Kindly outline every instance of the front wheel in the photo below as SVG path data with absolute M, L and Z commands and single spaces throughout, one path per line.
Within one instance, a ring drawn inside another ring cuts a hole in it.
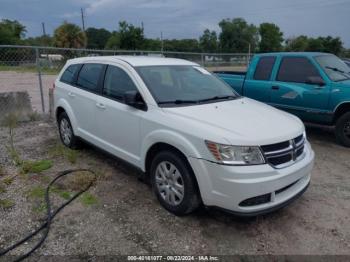
M 191 168 L 185 159 L 178 153 L 170 151 L 164 151 L 157 154 L 155 158 L 153 159 L 150 172 L 152 187 L 154 192 L 162 206 L 167 210 L 176 215 L 184 215 L 190 213 L 199 207 L 200 203 L 200 198 L 195 178 Z
M 347 147 L 350 147 L 350 112 L 348 112 L 339 117 L 338 120 L 336 122 L 335 132 L 337 140 L 339 143 Z

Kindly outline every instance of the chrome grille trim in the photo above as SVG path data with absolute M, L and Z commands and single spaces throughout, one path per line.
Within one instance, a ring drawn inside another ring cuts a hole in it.
M 261 148 L 266 161 L 269 164 L 273 167 L 279 169 L 287 167 L 304 158 L 305 154 L 304 148 L 306 140 L 304 134 L 303 134 L 293 139 L 289 140 L 288 147 L 287 147 L 273 151 L 267 151 L 266 148 L 272 148 L 275 144 L 271 145 L 263 146 Z M 284 143 L 287 145 L 288 141 L 284 141 L 276 144 L 277 145 Z

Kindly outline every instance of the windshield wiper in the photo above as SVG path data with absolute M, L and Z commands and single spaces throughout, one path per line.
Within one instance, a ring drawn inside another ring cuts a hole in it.
M 205 102 L 219 100 L 234 99 L 238 97 L 233 95 L 228 95 L 226 96 L 215 96 L 210 98 L 199 100 L 199 102 Z
M 169 101 L 161 101 L 157 103 L 159 104 L 197 104 L 198 102 L 198 100 L 171 100 Z
M 327 66 L 324 68 L 326 68 L 339 73 L 348 78 L 350 77 L 350 72 L 346 72 L 338 68 L 334 67 Z

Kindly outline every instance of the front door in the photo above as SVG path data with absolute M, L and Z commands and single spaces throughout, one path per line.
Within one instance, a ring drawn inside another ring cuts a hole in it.
M 100 146 L 115 155 L 137 166 L 139 166 L 141 145 L 140 136 L 140 118 L 147 112 L 135 108 L 125 104 L 123 97 L 125 92 L 137 90 L 136 85 L 126 71 L 117 66 L 108 65 L 105 75 L 102 96 L 99 97 L 96 106 L 96 119 L 98 126 L 98 134 Z
M 330 86 L 326 85 L 309 84 L 310 79 L 318 79 L 322 80 L 322 78 L 314 64 L 307 57 L 297 57 L 291 56 L 289 57 L 283 57 L 280 62 L 279 69 L 276 75 L 276 79 L 271 86 L 271 104 L 277 107 L 290 112 L 298 116 L 306 121 L 314 121 L 318 118 L 322 121 L 323 114 L 327 113 L 327 109 L 330 91 Z

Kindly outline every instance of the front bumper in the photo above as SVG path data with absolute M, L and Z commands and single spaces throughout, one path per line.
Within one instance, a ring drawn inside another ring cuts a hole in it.
M 313 167 L 314 158 L 314 154 L 308 142 L 305 145 L 305 154 L 304 158 L 290 166 L 282 169 L 276 169 L 267 164 L 263 165 L 249 166 L 232 166 L 222 165 L 201 159 L 189 158 L 189 161 L 195 173 L 199 186 L 203 202 L 207 206 L 213 206 L 228 210 L 233 213 L 238 215 L 253 216 L 275 210 L 284 206 L 302 194 L 310 183 L 311 171 Z M 256 203 L 249 199 L 258 199 L 261 198 Z M 265 200 L 260 202 L 262 195 Z

